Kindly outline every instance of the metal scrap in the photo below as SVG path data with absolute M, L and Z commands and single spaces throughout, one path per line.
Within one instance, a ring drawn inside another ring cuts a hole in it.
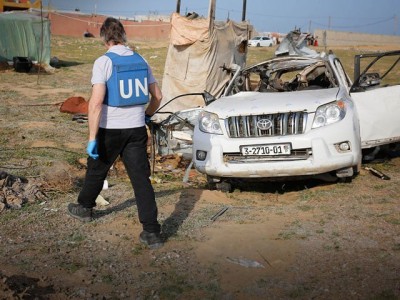
M 378 177 L 383 180 L 390 180 L 390 177 L 379 171 L 371 167 L 364 167 L 366 168 L 364 169 L 369 171 L 374 175 Z
M 211 217 L 211 221 L 213 221 L 213 222 L 219 217 L 226 212 L 229 208 L 230 207 L 226 206 L 224 207 L 218 211 L 215 215 Z
M 266 268 L 262 264 L 254 260 L 252 260 L 240 257 L 238 258 L 234 258 L 226 257 L 226 260 L 232 263 L 238 264 L 245 267 L 250 268 Z

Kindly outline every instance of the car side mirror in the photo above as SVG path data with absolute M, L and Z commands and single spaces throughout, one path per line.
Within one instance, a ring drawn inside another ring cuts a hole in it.
M 363 75 L 362 75 L 359 81 L 359 86 L 362 87 L 369 87 L 379 85 L 381 81 L 380 75 L 377 73 L 367 73 Z

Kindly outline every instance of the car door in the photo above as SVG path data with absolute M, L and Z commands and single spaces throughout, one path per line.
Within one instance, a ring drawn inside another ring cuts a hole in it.
M 267 47 L 270 46 L 270 39 L 267 37 L 262 37 L 261 46 Z
M 361 140 L 362 148 L 368 148 L 400 141 L 400 124 L 399 120 L 400 112 L 400 50 L 382 53 L 357 55 L 355 58 L 354 83 L 351 89 L 351 95 L 359 115 Z M 364 69 L 361 73 L 362 68 Z

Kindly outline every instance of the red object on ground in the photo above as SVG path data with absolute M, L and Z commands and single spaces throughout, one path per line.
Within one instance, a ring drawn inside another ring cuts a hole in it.
M 70 113 L 73 114 L 87 114 L 88 112 L 88 102 L 82 97 L 71 97 L 69 98 L 63 102 L 60 108 L 60 112 Z
M 314 44 L 314 46 L 318 46 L 318 40 L 315 39 Z

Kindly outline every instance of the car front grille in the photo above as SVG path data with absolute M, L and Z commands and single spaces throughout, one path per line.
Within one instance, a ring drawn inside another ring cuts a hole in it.
M 272 136 L 283 136 L 288 135 L 303 134 L 305 131 L 307 119 L 307 113 L 303 111 L 299 112 L 292 112 L 272 114 L 255 115 L 245 116 L 234 116 L 226 119 L 225 124 L 229 137 L 234 138 L 259 137 Z M 262 129 L 257 124 L 262 125 L 262 123 L 269 124 L 267 129 Z

